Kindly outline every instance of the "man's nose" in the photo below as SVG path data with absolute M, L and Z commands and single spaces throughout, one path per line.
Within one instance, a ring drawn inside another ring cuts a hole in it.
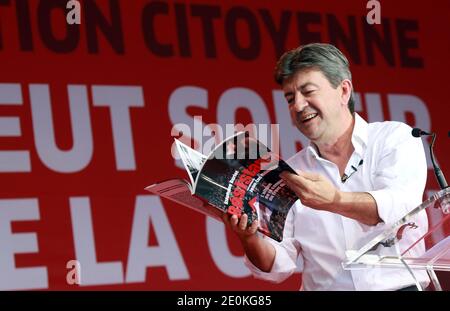
M 293 109 L 297 112 L 302 112 L 308 104 L 308 103 L 304 97 L 300 95 L 301 96 L 297 95 L 294 100 Z

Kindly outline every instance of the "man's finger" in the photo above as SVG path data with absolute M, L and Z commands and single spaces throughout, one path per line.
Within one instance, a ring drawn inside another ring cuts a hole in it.
M 287 171 L 283 171 L 278 175 L 282 178 L 284 178 L 289 174 L 291 174 Z
M 258 227 L 258 221 L 256 220 L 254 220 L 248 230 L 249 232 L 253 234 L 254 233 L 255 233 Z
M 247 226 L 247 222 L 248 218 L 247 214 L 242 214 L 242 215 L 239 222 L 239 229 L 243 231 L 245 230 Z
M 290 175 L 285 178 L 284 177 L 282 178 L 284 182 L 288 185 L 289 188 L 293 189 L 294 187 L 296 188 L 300 188 L 301 190 L 305 190 L 309 188 L 310 185 L 309 184 L 311 181 L 299 175 L 290 174 Z
M 285 171 L 280 174 L 281 180 L 282 178 L 285 182 L 286 181 L 293 183 L 296 183 L 300 176 L 292 173 L 288 172 Z M 305 181 L 305 178 L 302 177 L 300 180 L 301 181 Z
M 299 176 L 308 180 L 315 181 L 321 180 L 320 179 L 320 174 L 316 173 L 300 171 L 298 171 L 298 176 Z
M 238 217 L 236 215 L 232 215 L 231 220 L 230 218 L 230 223 L 233 229 L 236 229 L 238 221 Z

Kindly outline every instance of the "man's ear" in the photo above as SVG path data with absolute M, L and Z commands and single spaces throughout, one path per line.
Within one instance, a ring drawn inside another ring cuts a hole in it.
M 353 88 L 352 83 L 349 79 L 344 79 L 341 83 L 342 95 L 341 93 L 342 104 L 346 106 L 347 106 L 351 96 Z

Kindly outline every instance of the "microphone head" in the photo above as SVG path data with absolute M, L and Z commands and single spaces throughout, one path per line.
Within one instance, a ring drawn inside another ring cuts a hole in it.
M 420 137 L 423 133 L 423 131 L 421 129 L 417 128 L 413 128 L 411 133 L 412 135 L 412 136 L 416 137 Z

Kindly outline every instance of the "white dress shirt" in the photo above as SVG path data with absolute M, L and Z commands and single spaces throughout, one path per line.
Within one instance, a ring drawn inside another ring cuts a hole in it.
M 301 204 L 299 199 L 291 209 L 286 220 L 283 242 L 279 243 L 269 238 L 265 238 L 275 247 L 276 253 L 274 263 L 270 272 L 266 273 L 260 270 L 245 257 L 246 264 L 255 277 L 281 283 L 299 268 L 302 273 L 302 290 L 394 290 L 415 284 L 414 280 L 406 269 L 382 268 L 370 268 L 354 270 L 343 270 L 342 263 L 346 259 L 345 250 L 357 250 L 421 203 L 427 176 L 427 168 L 424 150 L 421 139 L 415 138 L 411 135 L 411 128 L 403 123 L 392 121 L 368 123 L 355 113 L 355 124 L 352 136 L 354 151 L 344 172 L 350 176 L 343 184 L 337 165 L 320 157 L 312 143 L 287 161 L 296 170 L 319 173 L 327 178 L 340 190 L 346 192 L 366 192 L 372 195 L 376 202 L 379 216 L 384 221 L 375 226 L 369 226 L 352 219 L 331 212 L 315 210 Z M 415 219 L 418 229 L 406 229 L 398 247 L 378 247 L 375 253 L 379 255 L 392 255 L 404 250 L 428 230 L 427 214 L 423 211 Z M 423 287 L 429 284 L 427 273 L 415 270 L 415 275 Z M 407 253 L 414 256 L 424 254 L 424 243 L 420 243 Z M 356 172 L 351 166 L 357 167 Z

